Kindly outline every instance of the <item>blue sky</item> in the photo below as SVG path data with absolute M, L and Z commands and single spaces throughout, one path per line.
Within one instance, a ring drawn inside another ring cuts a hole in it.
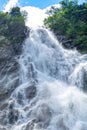
M 61 0 L 19 0 L 20 5 L 23 6 L 33 6 L 41 8 L 46 8 L 46 7 L 54 4 L 58 4 Z M 9 0 L 0 0 L 0 10 L 4 9 L 3 8 Z M 87 0 L 78 0 L 80 4 L 81 3 L 82 3 L 86 1 Z M 13 0 L 13 1 L 14 1 L 15 0 Z
M 58 4 L 61 0 L 20 0 L 20 3 L 23 5 L 29 5 L 33 6 L 31 5 L 42 8 L 46 8 L 46 7 L 54 4 Z M 84 0 L 78 0 L 80 2 L 78 3 L 82 3 L 86 1 Z

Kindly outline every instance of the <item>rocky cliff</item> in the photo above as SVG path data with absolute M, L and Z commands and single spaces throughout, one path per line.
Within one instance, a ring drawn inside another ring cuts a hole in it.
M 19 62 L 18 64 L 17 60 L 22 51 L 22 46 L 26 38 L 29 34 L 29 30 L 25 25 L 23 17 L 21 15 L 19 17 L 15 16 L 15 17 L 10 15 L 12 14 L 4 13 L 0 12 L 0 125 L 6 123 L 4 119 L 4 117 L 6 117 L 5 111 L 8 106 L 8 100 L 10 97 L 12 93 L 16 88 L 19 84 Z M 14 114 L 12 110 L 11 111 L 9 119 L 11 120 L 13 118 L 17 119 L 17 111 L 14 111 Z M 5 130 L 4 128 L 0 126 L 0 130 Z M 20 18 L 22 17 L 22 19 Z

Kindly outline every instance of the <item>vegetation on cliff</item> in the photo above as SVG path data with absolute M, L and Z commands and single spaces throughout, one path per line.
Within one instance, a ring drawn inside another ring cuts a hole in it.
M 79 6 L 76 0 L 73 1 L 73 0 L 67 3 L 65 2 L 67 1 L 63 0 L 61 3 L 61 7 L 60 8 L 56 8 L 52 7 L 50 11 L 48 12 L 49 16 L 44 21 L 45 26 L 51 29 L 56 35 L 60 35 L 65 36 L 66 40 L 66 41 L 70 41 L 72 45 L 70 46 L 76 47 L 79 51 L 83 52 L 87 52 L 87 3 L 84 3 L 80 5 Z
M 0 12 L 0 36 L 3 36 L 7 39 L 12 43 L 19 43 L 23 42 L 24 38 L 25 40 L 26 35 L 25 30 L 26 32 L 25 20 L 24 22 L 24 17 L 20 11 L 20 8 L 18 7 L 14 7 L 14 9 L 13 7 L 9 13 L 8 12 L 4 13 L 5 12 Z M 2 40 L 0 40 L 0 44 L 3 43 L 5 42 Z

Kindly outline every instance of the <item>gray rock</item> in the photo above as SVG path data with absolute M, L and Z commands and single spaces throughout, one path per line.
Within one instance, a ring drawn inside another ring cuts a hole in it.
M 31 116 L 34 117 L 35 117 L 35 123 L 37 124 L 37 128 L 47 128 L 47 127 L 49 124 L 52 116 L 52 112 L 48 105 L 44 103 L 40 105 L 36 108 L 36 109 L 31 112 Z
M 20 55 L 22 51 L 22 47 L 23 43 L 15 43 L 17 44 L 12 44 L 12 47 L 14 51 L 15 56 L 16 55 Z
M 18 88 L 19 82 L 19 64 L 14 60 L 10 60 L 10 62 L 6 61 L 1 63 L 3 64 L 0 65 L 1 72 L 0 73 L 0 81 L 1 79 L 0 86 L 0 102 L 4 102 L 3 101 L 8 99 L 11 95 L 13 91 L 14 91 L 17 86 Z
M 19 104 L 23 104 L 23 95 L 19 92 L 18 91 L 17 101 Z
M 4 103 L 0 104 L 0 111 L 2 111 L 8 107 L 8 102 L 2 102 Z
M 10 41 L 7 40 L 4 36 L 0 36 L 0 61 L 7 60 L 11 59 L 14 55 L 14 51 L 12 46 L 10 42 Z
M 5 128 L 0 126 L 0 130 L 8 130 Z
M 9 75 L 15 73 L 17 73 L 18 75 L 19 65 L 16 61 L 15 59 L 10 59 L 12 60 L 4 61 L 0 62 L 0 69 L 1 71 L 0 72 L 1 76 L 5 76 L 6 74 Z
M 38 122 L 42 122 L 44 125 L 44 127 L 47 127 L 49 124 L 52 114 L 50 109 L 47 104 L 43 103 L 45 104 L 40 105 L 37 109 L 37 115 L 36 113 L 37 120 Z
M 36 95 L 37 89 L 36 91 L 36 86 L 35 85 L 31 85 L 25 89 L 25 94 L 27 99 L 31 99 L 35 97 Z
M 87 72 L 84 68 L 83 73 L 83 89 L 86 93 L 87 91 Z
M 13 124 L 18 120 L 19 114 L 18 110 L 13 109 L 13 110 L 10 111 L 8 117 L 10 125 L 11 124 Z
M 15 90 L 19 83 L 19 79 L 17 78 L 15 78 L 11 83 L 10 80 L 8 84 L 5 85 L 7 86 L 0 86 L 0 102 L 4 102 L 3 101 L 8 99 L 8 97 L 9 99 L 11 95 L 14 90 Z
M 5 126 L 7 122 L 6 111 L 4 110 L 2 111 L 1 109 L 0 114 L 0 125 L 1 125 Z M 1 126 L 1 128 L 2 128 L 2 127 Z
M 34 121 L 33 120 L 29 122 L 28 122 L 26 126 L 24 126 L 23 130 L 33 130 L 34 126 Z
M 63 117 L 60 117 L 57 124 L 57 129 L 65 130 L 69 130 L 68 125 L 67 127 L 64 121 Z

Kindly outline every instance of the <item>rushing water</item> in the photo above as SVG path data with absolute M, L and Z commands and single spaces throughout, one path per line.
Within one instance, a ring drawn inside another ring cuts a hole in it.
M 3 126 L 8 130 L 87 130 L 87 97 L 86 93 L 83 92 L 84 84 L 84 72 L 86 73 L 87 63 L 86 59 L 87 56 L 79 54 L 76 50 L 65 50 L 58 42 L 52 33 L 47 30 L 43 28 L 40 28 L 31 30 L 29 38 L 27 38 L 23 46 L 22 54 L 20 56 L 17 60 L 18 64 L 20 65 L 19 70 L 19 76 L 17 75 L 19 78 L 19 86 L 15 88 L 10 97 L 8 100 L 9 105 L 4 112 L 5 112 L 4 122 L 1 124 L 4 124 L 0 127 L 3 128 Z M 5 129 L 0 129 L 3 130 Z

